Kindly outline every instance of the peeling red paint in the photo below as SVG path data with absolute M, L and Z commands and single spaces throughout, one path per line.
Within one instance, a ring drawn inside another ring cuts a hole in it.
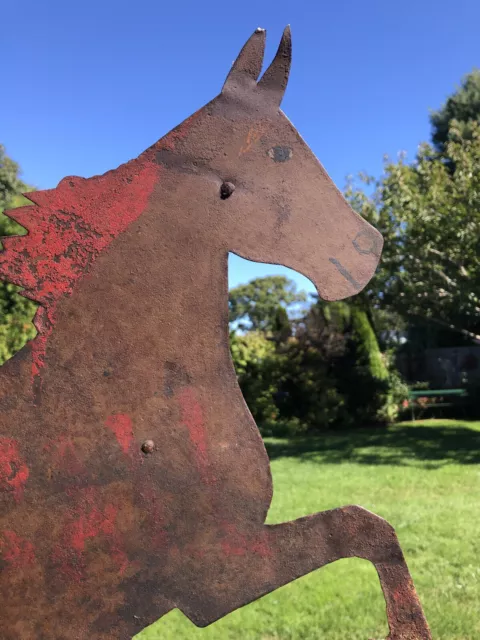
M 257 124 L 255 127 L 251 127 L 248 131 L 245 141 L 240 150 L 238 155 L 240 156 L 250 151 L 251 147 L 256 144 L 261 137 L 263 133 L 263 127 Z
M 69 495 L 76 497 L 76 504 L 71 515 L 65 522 L 61 538 L 63 543 L 57 546 L 53 553 L 52 558 L 59 566 L 59 571 L 66 579 L 81 580 L 86 578 L 86 561 L 85 556 L 88 541 L 96 538 L 103 537 L 107 539 L 109 543 L 112 561 L 117 565 L 120 575 L 124 574 L 129 564 L 128 558 L 122 546 L 116 527 L 116 522 L 119 508 L 109 503 L 100 507 L 101 498 L 98 488 L 90 487 L 86 489 L 71 491 Z
M 196 396 L 194 388 L 184 388 L 179 395 L 179 400 L 181 412 L 181 421 L 188 429 L 190 440 L 194 447 L 196 463 L 203 483 L 208 484 L 214 484 L 216 480 L 212 473 L 210 464 L 208 459 L 207 440 L 206 430 L 202 408 Z
M 13 531 L 9 530 L 0 531 L 0 554 L 4 562 L 8 564 L 12 568 L 17 569 L 30 566 L 35 562 L 35 549 L 33 544 L 28 540 L 18 535 Z
M 110 505 L 106 505 L 102 512 L 98 507 L 94 506 L 87 512 L 80 515 L 78 519 L 73 522 L 69 531 L 70 542 L 71 548 L 77 551 L 84 551 L 87 540 L 94 538 L 101 534 L 109 535 L 113 535 L 115 528 L 114 524 L 117 515 L 118 509 Z
M 224 538 L 221 543 L 222 549 L 225 555 L 232 556 L 245 556 L 248 552 L 248 545 L 246 537 L 238 532 L 237 528 L 233 525 L 225 524 L 222 527 L 227 537 Z
M 22 499 L 26 482 L 29 476 L 29 470 L 27 466 L 20 456 L 18 449 L 18 444 L 14 439 L 1 437 L 0 440 L 0 489 L 12 491 L 14 499 L 18 502 Z
M 106 426 L 113 432 L 122 450 L 125 454 L 129 454 L 132 447 L 134 438 L 133 433 L 133 425 L 130 417 L 126 414 L 111 414 L 105 422 Z
M 85 466 L 79 458 L 77 454 L 74 442 L 72 439 L 66 436 L 60 436 L 56 449 L 57 466 L 69 475 L 77 475 L 83 473 L 85 470 Z
M 159 168 L 147 154 L 103 175 L 87 179 L 76 177 L 65 177 L 55 189 L 25 194 L 37 206 L 29 206 L 10 211 L 8 215 L 28 229 L 28 235 L 3 238 L 4 251 L 0 252 L 0 277 L 24 288 L 22 295 L 42 305 L 37 312 L 34 322 L 39 334 L 32 344 L 32 369 L 33 383 L 39 375 L 44 363 L 46 344 L 55 322 L 55 311 L 58 301 L 62 296 L 70 294 L 76 281 L 86 273 L 98 255 L 144 211 L 158 177 Z
M 273 553 L 269 543 L 268 534 L 265 532 L 263 532 L 260 538 L 254 541 L 251 545 L 251 550 L 256 554 L 263 558 L 268 558 L 273 556 Z

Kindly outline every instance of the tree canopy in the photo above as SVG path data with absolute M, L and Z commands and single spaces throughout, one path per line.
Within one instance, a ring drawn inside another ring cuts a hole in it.
M 451 122 L 444 154 L 454 163 L 453 171 L 429 143 L 421 145 L 415 161 L 409 164 L 402 157 L 396 162 L 386 161 L 384 175 L 378 180 L 363 176 L 363 181 L 373 188 L 373 195 L 368 195 L 362 189 L 350 184 L 347 190 L 347 196 L 354 207 L 380 230 L 385 240 L 381 263 L 366 295 L 373 306 L 391 310 L 406 318 L 420 318 L 452 329 L 475 340 L 480 339 L 480 124 L 471 121 L 467 132 L 456 120 Z
M 252 280 L 247 284 L 241 285 L 231 290 L 229 296 L 229 318 L 231 323 L 235 323 L 240 330 L 262 331 L 266 333 L 274 333 L 284 330 L 288 322 L 288 312 L 295 304 L 306 302 L 306 296 L 304 292 L 298 292 L 294 282 L 283 276 L 269 276 Z
M 430 117 L 432 128 L 432 142 L 436 150 L 441 154 L 448 153 L 446 148 L 448 143 L 452 122 L 456 121 L 458 130 L 463 138 L 468 138 L 471 132 L 471 127 L 472 123 L 480 123 L 480 70 L 475 68 L 472 72 L 464 77 L 458 90 L 453 93 L 439 110 L 433 112 Z

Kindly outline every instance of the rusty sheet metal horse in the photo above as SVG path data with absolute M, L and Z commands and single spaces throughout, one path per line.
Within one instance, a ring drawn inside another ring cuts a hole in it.
M 1 368 L 0 431 L 0 636 L 5 640 L 127 639 L 175 607 L 202 627 L 284 584 L 337 559 L 356 556 L 375 564 L 386 600 L 391 639 L 431 637 L 394 530 L 385 520 L 357 506 L 342 507 L 271 527 L 264 524 L 272 497 L 272 482 L 266 450 L 237 383 L 228 345 L 227 268 L 228 251 L 255 260 L 285 264 L 311 278 L 324 299 L 337 300 L 359 292 L 373 275 L 383 246 L 380 234 L 354 213 L 279 107 L 288 80 L 292 41 L 287 27 L 274 60 L 260 80 L 266 32 L 258 29 L 246 43 L 229 74 L 220 95 L 135 159 L 99 177 L 65 177 L 55 189 L 28 194 L 34 205 L 11 211 L 10 216 L 28 229 L 28 236 L 5 239 L 0 259 L 1 277 L 24 287 L 24 295 L 41 304 L 35 319 L 39 335 Z

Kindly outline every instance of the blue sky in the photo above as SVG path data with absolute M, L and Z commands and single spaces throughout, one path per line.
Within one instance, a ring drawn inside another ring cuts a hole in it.
M 267 0 L 209 1 L 85 0 L 81 2 L 17 0 L 2 7 L 2 98 L 0 102 L 0 139 L 9 154 L 22 165 L 24 180 L 41 188 L 53 188 L 64 175 L 90 176 L 101 173 L 133 158 L 219 92 L 231 63 L 255 27 L 267 28 L 267 63 L 274 53 L 284 26 L 291 23 L 293 38 L 293 63 L 291 77 L 282 107 L 341 189 L 347 175 L 363 170 L 379 175 L 384 154 L 394 156 L 402 149 L 412 158 L 420 141 L 429 138 L 429 109 L 438 107 L 466 73 L 480 64 L 479 32 L 480 0 L 414 0 L 378 1 L 338 0 L 334 2 Z M 252 263 L 233 257 L 230 262 L 230 286 L 264 275 L 284 272 L 309 291 L 314 289 L 306 279 L 284 268 Z

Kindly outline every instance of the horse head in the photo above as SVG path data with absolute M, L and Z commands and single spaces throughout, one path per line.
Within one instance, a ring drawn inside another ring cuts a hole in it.
M 379 260 L 383 243 L 381 234 L 353 211 L 308 146 L 279 107 L 287 84 L 291 61 L 291 34 L 288 26 L 284 32 L 274 60 L 258 81 L 262 69 L 266 32 L 258 28 L 246 43 L 233 65 L 220 94 L 173 132 L 174 146 L 169 136 L 156 144 L 157 162 L 199 182 L 189 187 L 192 192 L 201 190 L 207 201 L 205 206 L 194 206 L 187 225 L 200 235 L 207 229 L 209 243 L 217 241 L 230 252 L 255 261 L 281 264 L 300 272 L 312 280 L 322 298 L 334 301 L 357 293 L 371 280 Z

